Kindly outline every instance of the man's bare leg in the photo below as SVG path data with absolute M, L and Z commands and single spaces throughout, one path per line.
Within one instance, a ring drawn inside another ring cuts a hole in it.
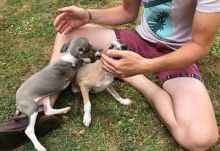
M 185 148 L 192 150 L 205 150 L 214 144 L 216 141 L 218 134 L 217 126 L 214 115 L 210 99 L 207 93 L 205 88 L 201 82 L 197 80 L 192 78 L 188 78 L 184 79 L 180 78 L 172 79 L 165 82 L 163 86 L 164 90 L 142 75 L 137 75 L 137 76 L 126 78 L 125 81 L 129 83 L 138 90 L 147 98 L 149 102 L 158 114 L 161 119 L 167 127 L 178 143 Z M 56 38 L 53 54 L 51 60 L 51 62 L 58 59 L 60 55 L 59 51 L 63 44 L 68 41 L 77 36 L 83 36 L 89 39 L 95 47 L 99 48 L 103 48 L 110 42 L 116 40 L 115 34 L 113 30 L 98 26 L 94 25 L 86 25 L 81 28 L 77 29 L 68 35 L 58 34 Z M 58 96 L 52 96 L 51 100 L 51 105 L 53 106 Z M 204 125 L 199 126 L 201 122 Z M 198 108 L 195 110 L 193 109 Z
M 192 78 L 183 77 L 181 78 L 177 78 L 166 81 L 163 86 L 163 89 L 167 91 L 170 95 L 173 101 L 174 110 L 175 114 L 178 124 L 176 128 L 174 127 L 172 134 L 175 138 L 177 142 L 181 143 L 184 147 L 190 150 L 206 150 L 215 144 L 218 138 L 218 129 L 213 109 L 211 101 L 206 89 L 202 82 L 196 79 Z
M 173 127 L 177 125 L 177 121 L 176 119 L 172 100 L 170 96 L 167 92 L 162 89 L 157 85 L 148 79 L 143 75 L 138 75 L 131 77 L 123 79 L 130 84 L 140 92 L 146 98 L 150 104 L 154 109 L 156 111 L 160 118 L 169 130 L 172 131 L 172 127 Z
M 199 80 L 192 78 L 177 78 L 166 81 L 163 86 L 164 91 L 158 86 L 146 78 L 142 75 L 137 75 L 137 76 L 126 78 L 125 81 L 129 83 L 139 91 L 147 98 L 149 102 L 158 114 L 161 119 L 167 127 L 178 143 L 185 148 L 192 151 L 202 151 L 206 150 L 215 144 L 218 138 L 218 129 L 210 98 L 203 84 Z

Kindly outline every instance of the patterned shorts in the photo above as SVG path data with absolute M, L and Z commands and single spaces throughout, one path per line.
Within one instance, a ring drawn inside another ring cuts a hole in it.
M 152 43 L 147 41 L 140 37 L 141 36 L 137 33 L 129 30 L 115 30 L 115 32 L 117 39 L 120 43 L 125 44 L 128 46 L 129 50 L 133 51 L 146 58 L 156 58 L 174 51 L 166 46 L 158 43 Z M 162 86 L 164 82 L 170 79 L 181 77 L 191 77 L 200 80 L 202 83 L 203 81 L 201 75 L 198 69 L 198 65 L 197 64 L 193 64 L 189 66 L 184 68 L 172 70 L 165 71 L 158 73 L 160 84 Z

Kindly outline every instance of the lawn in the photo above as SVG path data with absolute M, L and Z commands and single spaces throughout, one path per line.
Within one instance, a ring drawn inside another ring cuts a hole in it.
M 71 93 L 69 89 L 65 90 L 59 98 L 56 108 L 67 106 L 72 106 L 70 113 L 65 116 L 60 116 L 63 125 L 60 128 L 41 138 L 40 141 L 49 151 L 96 150 L 107 150 L 112 151 L 121 150 L 128 151 L 132 150 L 139 151 L 143 150 L 147 151 L 182 150 L 174 140 L 167 130 L 160 121 L 147 102 L 138 92 L 126 84 L 115 81 L 114 86 L 119 93 L 124 97 L 129 98 L 135 102 L 131 106 L 127 107 L 121 105 L 115 101 L 108 93 L 104 91 L 97 94 L 91 94 L 92 106 L 92 123 L 88 129 L 82 124 L 83 110 L 82 98 L 80 94 L 75 95 Z M 24 80 L 47 65 L 52 54 L 53 44 L 56 33 L 53 27 L 53 22 L 57 14 L 57 8 L 70 5 L 76 5 L 85 8 L 101 8 L 118 4 L 120 0 L 61 0 L 52 0 L 48 1 L 44 0 L 1 0 L 0 5 L 0 124 L 7 122 L 15 112 L 15 94 L 17 89 Z M 216 115 L 219 128 L 220 128 L 220 33 L 219 31 L 210 53 L 204 60 L 200 62 L 201 70 L 206 86 L 211 97 Z M 28 151 L 33 150 L 33 145 L 27 142 L 23 147 L 23 151 Z M 220 150 L 220 141 L 210 150 L 215 151 Z M 131 28 L 140 21 L 136 21 L 134 24 L 123 26 Z M 156 82 L 155 76 L 149 76 Z M 85 130 L 85 135 L 79 132 Z

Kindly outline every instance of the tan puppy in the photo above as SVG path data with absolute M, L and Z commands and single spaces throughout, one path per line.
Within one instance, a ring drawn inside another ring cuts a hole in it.
M 77 74 L 76 78 L 72 85 L 72 91 L 75 93 L 81 91 L 83 97 L 84 109 L 84 114 L 83 121 L 84 125 L 88 127 L 91 122 L 91 105 L 89 97 L 89 92 L 95 93 L 98 92 L 102 91 L 106 89 L 117 101 L 124 105 L 128 105 L 131 104 L 131 100 L 127 99 L 123 99 L 114 89 L 111 85 L 114 79 L 114 76 L 107 72 L 103 70 L 100 60 L 98 60 L 94 63 L 84 64 L 79 70 Z M 100 53 L 105 53 L 108 49 L 127 50 L 127 47 L 117 42 L 112 42 L 108 48 L 103 50 L 102 52 L 96 52 L 96 56 L 100 56 L 102 54 Z M 81 89 L 79 91 L 78 87 L 79 88 Z

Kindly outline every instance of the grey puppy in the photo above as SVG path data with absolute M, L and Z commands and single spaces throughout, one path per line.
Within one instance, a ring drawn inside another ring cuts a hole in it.
M 92 46 L 86 38 L 80 37 L 72 40 L 71 42 L 64 44 L 60 51 L 61 53 L 65 53 L 59 60 L 36 73 L 24 82 L 21 86 L 17 91 L 16 96 L 16 106 L 17 110 L 16 113 L 18 117 L 20 113 L 21 114 L 28 116 L 29 120 L 29 124 L 26 129 L 25 132 L 34 145 L 35 149 L 39 151 L 46 151 L 45 147 L 40 144 L 36 137 L 34 130 L 36 119 L 38 114 L 38 110 L 39 106 L 43 106 L 44 111 L 46 115 L 51 115 L 56 114 L 67 113 L 70 109 L 70 107 L 59 109 L 53 109 L 50 105 L 50 96 L 55 93 L 59 92 L 65 89 L 75 77 L 79 69 L 83 64 L 83 59 L 80 57 L 91 50 Z

